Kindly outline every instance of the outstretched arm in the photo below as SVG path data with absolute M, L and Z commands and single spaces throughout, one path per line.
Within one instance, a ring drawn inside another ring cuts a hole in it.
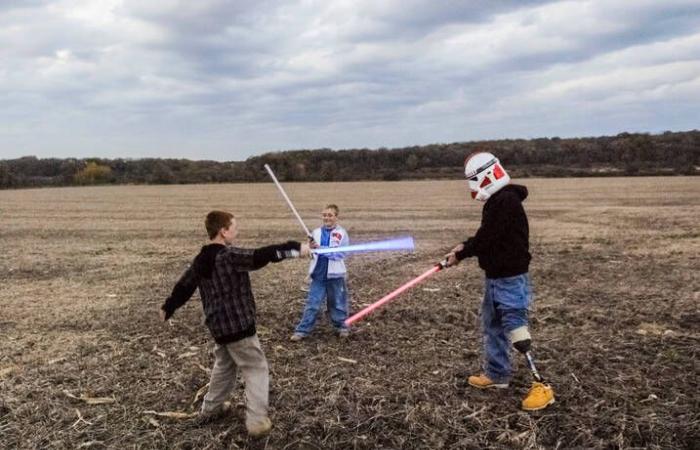
M 197 278 L 193 267 L 191 265 L 181 277 L 173 289 L 171 294 L 162 306 L 160 312 L 160 316 L 163 321 L 168 320 L 174 313 L 177 309 L 183 305 L 190 299 L 197 287 Z
M 271 245 L 254 249 L 246 249 L 230 247 L 225 250 L 225 256 L 234 269 L 240 271 L 250 271 L 259 269 L 271 262 L 278 262 L 288 258 L 296 258 L 302 256 L 308 256 L 309 252 L 309 244 L 292 241 L 285 242 L 287 243 Z

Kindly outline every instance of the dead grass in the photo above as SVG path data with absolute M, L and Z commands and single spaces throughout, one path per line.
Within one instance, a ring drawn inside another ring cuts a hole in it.
M 323 319 L 312 338 L 296 345 L 286 341 L 303 308 L 305 261 L 284 262 L 253 273 L 260 334 L 272 371 L 271 402 L 274 429 L 268 440 L 248 441 L 242 425 L 242 389 L 235 390 L 236 417 L 204 428 L 192 427 L 191 420 L 163 417 L 153 412 L 194 412 L 199 406 L 198 392 L 207 383 L 211 345 L 196 299 L 179 311 L 169 326 L 156 321 L 156 310 L 204 239 L 202 219 L 211 208 L 231 209 L 239 218 L 242 245 L 255 246 L 304 236 L 272 184 L 145 187 L 137 186 L 0 191 L 0 276 L 0 447 L 5 448 L 537 448 L 694 448 L 700 440 L 698 373 L 700 322 L 698 269 L 700 188 L 695 178 L 663 178 L 526 180 L 534 259 L 531 267 L 536 293 L 532 324 L 539 367 L 555 386 L 558 403 L 540 413 L 524 413 L 517 407 L 531 380 L 522 360 L 511 390 L 495 393 L 474 392 L 464 383 L 466 374 L 478 370 L 481 346 L 478 319 L 482 274 L 473 261 L 436 275 L 359 324 L 349 342 L 338 342 Z M 318 225 L 320 208 L 329 201 L 341 205 L 341 219 L 355 242 L 411 233 L 418 245 L 415 254 L 376 254 L 351 258 L 349 265 L 353 310 L 357 310 L 424 271 L 478 227 L 480 206 L 466 199 L 464 182 L 424 182 L 291 184 L 285 187 L 310 227 Z

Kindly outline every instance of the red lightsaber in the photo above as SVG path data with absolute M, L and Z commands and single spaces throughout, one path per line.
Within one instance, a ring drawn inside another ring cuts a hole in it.
M 405 291 L 418 284 L 435 273 L 447 267 L 447 260 L 443 260 L 421 275 L 411 280 L 374 303 L 371 304 L 345 320 L 345 324 L 349 326 L 353 323 L 361 319 L 376 309 L 389 302 Z

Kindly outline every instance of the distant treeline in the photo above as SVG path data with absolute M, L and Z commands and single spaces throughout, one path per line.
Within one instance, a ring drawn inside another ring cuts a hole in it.
M 38 158 L 30 156 L 9 160 L 0 160 L 0 188 L 110 184 L 176 184 L 268 181 L 263 167 L 266 163 L 271 165 L 279 179 L 285 181 L 337 181 L 459 178 L 465 157 L 476 150 L 496 153 L 513 177 L 551 177 L 637 175 L 698 175 L 700 163 L 700 130 L 683 132 L 667 132 L 658 135 L 622 133 L 615 136 L 563 139 L 553 138 L 502 140 L 440 144 L 392 149 L 354 149 L 335 151 L 329 149 L 299 150 L 269 153 L 236 162 L 194 161 L 183 159 L 104 159 L 96 158 L 76 159 Z

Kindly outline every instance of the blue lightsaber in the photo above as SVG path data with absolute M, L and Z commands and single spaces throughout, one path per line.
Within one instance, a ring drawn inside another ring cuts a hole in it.
M 311 249 L 311 252 L 317 254 L 344 253 L 372 252 L 375 251 L 389 251 L 412 250 L 415 248 L 413 238 L 411 236 L 388 240 L 371 242 L 340 247 L 328 247 Z

